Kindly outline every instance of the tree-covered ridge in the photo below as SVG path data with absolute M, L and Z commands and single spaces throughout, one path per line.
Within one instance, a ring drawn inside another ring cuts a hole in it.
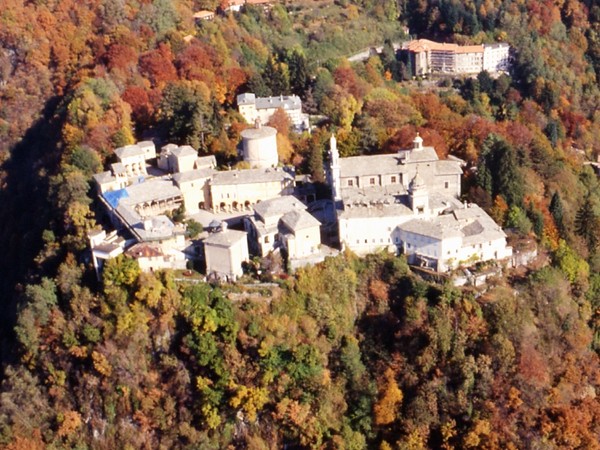
M 482 296 L 450 287 L 427 284 L 410 274 L 403 259 L 379 254 L 361 260 L 348 254 L 302 270 L 277 287 L 216 287 L 203 284 L 176 284 L 172 273 L 146 274 L 125 259 L 112 260 L 104 273 L 104 292 L 95 293 L 80 285 L 81 267 L 64 262 L 55 281 L 45 279 L 29 287 L 16 330 L 22 363 L 8 366 L 2 386 L 1 441 L 10 448 L 281 448 L 285 445 L 301 448 L 533 448 L 542 443 L 558 448 L 597 448 L 600 409 L 596 397 L 600 368 L 597 354 L 591 350 L 592 332 L 588 325 L 594 304 L 574 291 L 565 273 L 548 267 L 511 286 L 501 282 Z

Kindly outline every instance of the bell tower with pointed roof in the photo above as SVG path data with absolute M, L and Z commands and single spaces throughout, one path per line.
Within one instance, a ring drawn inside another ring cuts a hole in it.
M 410 182 L 408 188 L 410 202 L 410 206 L 415 214 L 429 214 L 429 199 L 428 190 L 426 184 L 420 175 L 417 166 L 417 172 Z
M 328 181 L 332 188 L 332 196 L 334 201 L 338 201 L 341 200 L 341 171 L 339 157 L 339 153 L 337 149 L 337 142 L 334 134 L 332 133 L 330 138 L 329 163 L 329 169 L 328 174 L 330 179 Z

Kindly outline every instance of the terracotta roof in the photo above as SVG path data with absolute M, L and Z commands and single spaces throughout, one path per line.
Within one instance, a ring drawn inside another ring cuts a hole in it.
M 483 52 L 483 45 L 477 45 L 463 46 L 453 43 L 440 43 L 424 39 L 410 41 L 406 46 L 408 50 L 416 53 L 426 51 L 447 51 L 457 53 L 468 53 Z
M 212 11 L 204 10 L 202 10 L 195 13 L 194 13 L 193 17 L 196 19 L 204 19 L 210 17 L 214 17 L 215 13 Z
M 143 257 L 149 258 L 150 257 L 159 257 L 164 255 L 160 246 L 151 244 L 143 243 L 136 244 L 126 251 L 126 254 L 131 257 L 137 259 Z

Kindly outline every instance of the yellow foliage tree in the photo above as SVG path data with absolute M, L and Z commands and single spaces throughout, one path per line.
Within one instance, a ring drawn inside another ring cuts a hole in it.
M 66 437 L 71 435 L 80 427 L 82 423 L 81 416 L 77 411 L 69 411 L 64 414 L 62 422 L 59 428 L 57 433 L 59 437 Z
M 230 405 L 235 408 L 241 407 L 244 411 L 249 421 L 252 422 L 256 421 L 257 415 L 258 413 L 268 401 L 268 394 L 267 390 L 263 388 L 240 386 L 235 394 L 230 401 Z
M 112 366 L 104 355 L 96 351 L 92 351 L 92 359 L 94 367 L 100 374 L 107 377 L 111 375 L 112 371 Z
M 403 398 L 403 394 L 396 382 L 393 370 L 389 368 L 385 371 L 383 384 L 380 388 L 379 400 L 376 403 L 374 407 L 374 417 L 376 425 L 387 425 L 393 422 L 396 417 L 396 410 Z

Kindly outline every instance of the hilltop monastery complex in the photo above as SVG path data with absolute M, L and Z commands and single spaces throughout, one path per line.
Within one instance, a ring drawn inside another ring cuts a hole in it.
M 251 168 L 243 170 L 217 170 L 215 156 L 200 157 L 192 147 L 167 144 L 157 153 L 153 142 L 145 141 L 114 150 L 117 161 L 107 171 L 94 175 L 100 201 L 104 206 L 116 231 L 101 230 L 90 234 L 93 259 L 98 275 L 104 261 L 123 253 L 138 260 L 141 270 L 184 269 L 191 260 L 203 259 L 207 275 L 233 280 L 242 275 L 242 263 L 252 255 L 263 257 L 277 251 L 284 252 L 291 267 L 322 260 L 325 248 L 321 241 L 321 224 L 299 198 L 293 171 L 278 166 L 276 131 L 259 123 L 242 133 L 241 157 Z M 340 246 L 361 255 L 382 250 L 407 254 L 410 263 L 442 272 L 479 261 L 508 259 L 512 253 L 502 229 L 477 205 L 460 203 L 462 161 L 455 158 L 440 161 L 433 147 L 424 146 L 422 138 L 417 135 L 412 147 L 392 154 L 340 158 L 335 138 L 332 134 L 326 172 L 331 191 Z M 188 217 L 198 214 L 214 218 L 204 226 L 209 231 L 199 240 L 189 239 L 185 225 L 172 222 L 173 213 L 183 207 Z M 238 229 L 229 228 L 226 219 Z
M 462 161 L 457 159 L 439 160 L 434 148 L 423 146 L 423 139 L 417 135 L 413 142 L 413 147 L 391 154 L 340 158 L 334 136 L 330 142 L 328 177 L 337 206 L 337 217 L 340 243 L 361 256 L 385 248 L 408 255 L 409 262 L 443 272 L 479 261 L 507 259 L 512 255 L 512 249 L 506 244 L 506 235 L 484 210 L 474 204 L 464 204 L 459 201 L 461 190 Z

